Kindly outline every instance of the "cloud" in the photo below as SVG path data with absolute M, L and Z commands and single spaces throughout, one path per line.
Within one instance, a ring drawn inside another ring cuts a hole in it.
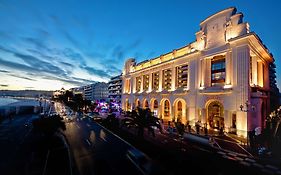
M 4 47 L 0 45 L 0 50 L 1 50 L 8 53 L 13 53 L 13 51 L 12 50 L 7 48 L 8 47 Z
M 75 66 L 71 64 L 66 62 L 60 61 L 60 63 L 68 67 L 73 68 Z
M 21 39 L 23 39 L 23 41 L 24 41 L 31 44 L 35 46 L 35 48 L 39 50 L 46 49 L 47 48 L 46 45 L 42 42 L 42 38 L 40 39 L 29 37 L 25 37 Z
M 62 75 L 65 74 L 65 71 L 58 67 L 52 64 L 41 60 L 35 57 L 30 55 L 26 55 L 18 53 L 14 53 L 15 56 L 20 58 L 26 62 L 26 63 L 32 67 L 34 67 L 39 71 L 44 71 L 49 73 Z
M 9 71 L 3 70 L 0 69 L 0 73 L 9 73 Z
M 81 65 L 86 65 L 86 63 L 83 56 L 79 53 L 74 51 L 74 50 L 70 48 L 66 48 L 62 51 L 62 55 L 66 57 L 71 59 L 71 60 L 79 62 Z
M 9 74 L 9 75 L 14 77 L 23 79 L 33 81 L 37 81 L 35 79 L 29 78 L 21 75 Z
M 109 73 L 103 70 L 97 69 L 93 67 L 83 66 L 82 66 L 79 68 L 85 69 L 89 74 L 93 74 L 98 76 L 102 78 L 106 77 L 104 78 L 109 78 L 112 76 L 108 74 Z

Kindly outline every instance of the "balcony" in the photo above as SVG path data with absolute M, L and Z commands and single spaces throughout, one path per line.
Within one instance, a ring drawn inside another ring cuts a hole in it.
M 210 87 L 202 87 L 202 89 L 199 89 L 199 93 L 206 94 L 223 94 L 230 93 L 232 92 L 232 88 L 230 87 L 226 88 L 223 86 L 212 86 Z

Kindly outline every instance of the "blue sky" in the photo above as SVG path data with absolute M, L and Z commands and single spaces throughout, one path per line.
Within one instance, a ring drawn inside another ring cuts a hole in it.
M 0 89 L 37 89 L 54 90 L 62 87 L 67 88 L 88 84 L 97 81 L 107 82 L 111 76 L 120 74 L 126 59 L 132 57 L 139 61 L 149 59 L 183 46 L 195 40 L 195 34 L 199 29 L 199 23 L 207 17 L 223 9 L 235 6 L 238 12 L 244 13 L 244 21 L 249 22 L 251 30 L 257 33 L 275 57 L 277 68 L 277 82 L 281 88 L 281 63 L 280 59 L 281 55 L 280 46 L 281 37 L 280 32 L 281 5 L 279 1 L 237 0 L 225 0 L 197 1 L 189 2 L 185 0 L 142 0 L 138 1 L 128 0 L 101 0 L 97 1 L 75 0 L 50 0 L 46 1 L 36 0 L 0 0 L 0 78 Z

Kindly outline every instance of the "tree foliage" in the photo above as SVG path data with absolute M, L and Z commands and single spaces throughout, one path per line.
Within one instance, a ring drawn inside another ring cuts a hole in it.
M 131 111 L 133 112 L 127 112 L 125 119 L 122 120 L 123 125 L 130 127 L 132 126 L 137 128 L 137 134 L 139 137 L 143 137 L 144 133 L 144 129 L 147 128 L 147 130 L 152 132 L 153 135 L 154 133 L 154 131 L 152 127 L 157 127 L 162 133 L 162 128 L 159 120 L 161 120 L 158 118 L 153 116 L 153 115 L 149 108 L 144 109 L 140 108 L 136 108 L 138 109 Z

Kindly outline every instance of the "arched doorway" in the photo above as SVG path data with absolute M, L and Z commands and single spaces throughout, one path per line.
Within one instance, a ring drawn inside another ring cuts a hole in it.
M 176 120 L 179 122 L 183 121 L 182 120 L 182 102 L 180 101 L 178 101 L 176 109 L 177 113 L 176 114 Z
M 224 128 L 224 109 L 222 104 L 218 101 L 214 101 L 210 103 L 207 108 L 208 112 L 208 121 L 209 127 L 213 129 L 217 129 Z
M 129 99 L 126 99 L 125 104 L 125 111 L 129 111 L 130 107 Z
M 184 99 L 176 99 L 174 102 L 174 106 L 173 104 L 175 112 L 174 115 L 175 113 L 175 120 L 179 122 L 185 123 L 186 121 L 186 103 Z
M 164 120 L 169 120 L 170 118 L 170 109 L 171 111 L 170 107 L 170 103 L 168 99 L 165 99 L 162 104 L 163 104 L 162 107 L 163 105 L 162 110 L 162 115 Z
M 136 99 L 135 101 L 135 105 L 136 109 L 138 107 L 140 107 L 140 103 L 139 99 Z
M 156 99 L 152 99 L 150 103 L 151 105 L 151 111 L 153 112 L 154 116 L 156 116 L 157 118 L 158 114 L 158 101 Z
M 143 102 L 143 107 L 144 109 L 149 108 L 149 105 L 147 100 L 145 98 Z

